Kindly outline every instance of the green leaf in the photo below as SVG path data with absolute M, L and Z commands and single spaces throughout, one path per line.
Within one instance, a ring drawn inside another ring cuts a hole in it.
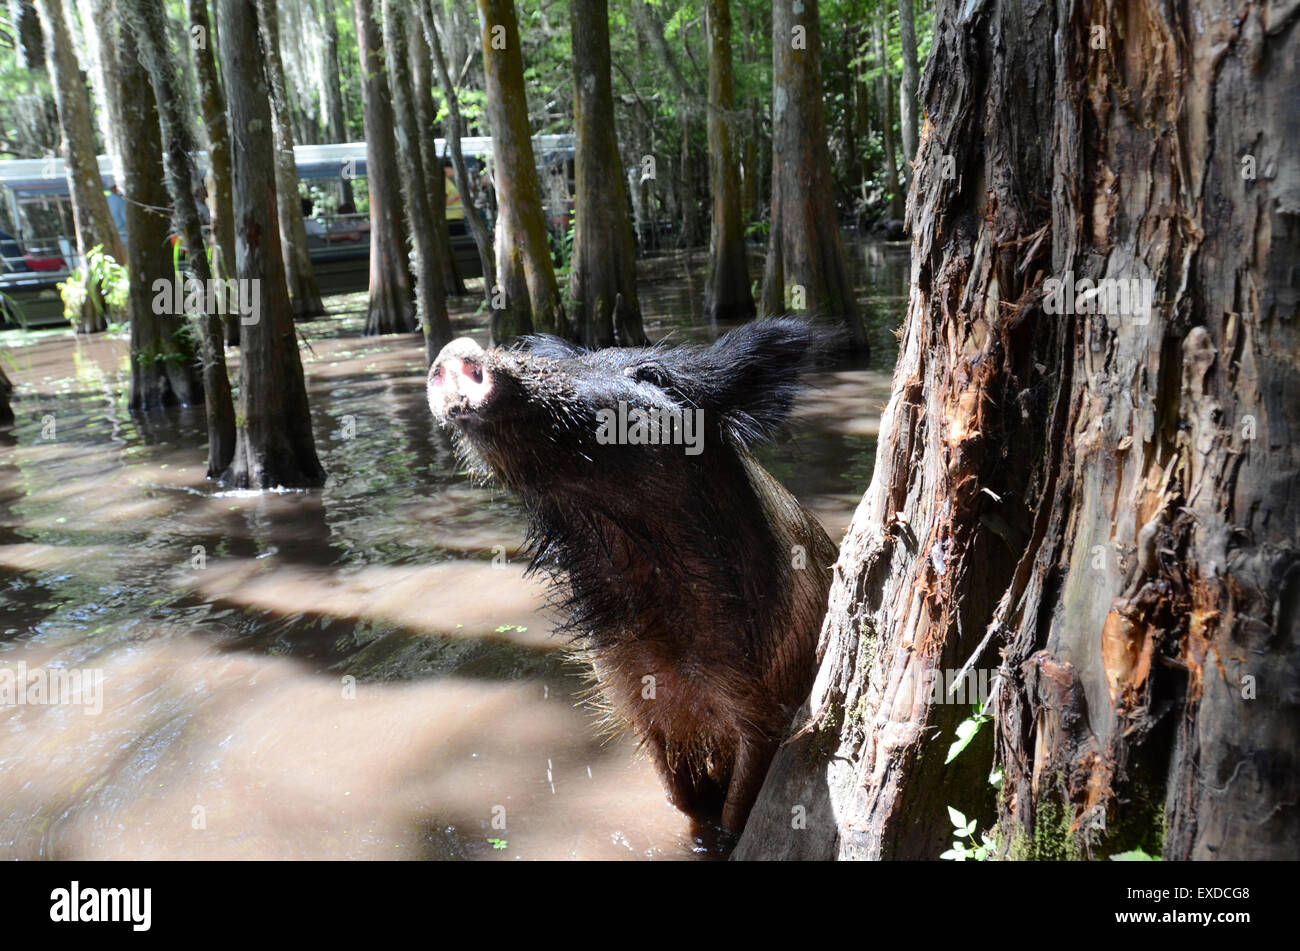
M 965 827 L 967 820 L 963 814 L 949 806 L 948 811 L 951 820 L 955 829 L 960 830 Z
M 1116 854 L 1109 857 L 1111 861 L 1162 861 L 1159 857 L 1150 855 L 1139 848 Z

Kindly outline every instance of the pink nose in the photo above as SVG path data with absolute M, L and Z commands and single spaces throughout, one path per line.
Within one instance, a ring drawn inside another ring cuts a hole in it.
M 428 382 L 428 399 L 432 412 L 440 419 L 445 420 L 466 411 L 478 410 L 483 406 L 491 390 L 491 379 L 479 359 L 441 354 L 431 371 Z

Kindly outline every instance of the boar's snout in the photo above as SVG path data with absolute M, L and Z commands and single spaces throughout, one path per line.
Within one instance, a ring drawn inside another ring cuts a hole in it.
M 440 423 L 453 422 L 459 418 L 482 409 L 492 393 L 493 380 L 486 361 L 486 355 L 481 346 L 470 338 L 460 338 L 447 344 L 440 352 L 430 369 L 427 384 L 427 396 L 431 410 Z

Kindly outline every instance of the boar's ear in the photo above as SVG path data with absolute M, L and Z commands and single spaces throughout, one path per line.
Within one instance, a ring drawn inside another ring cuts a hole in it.
M 699 353 L 696 379 L 703 388 L 706 403 L 721 416 L 724 427 L 744 445 L 772 438 L 779 433 L 793 404 L 802 377 L 834 342 L 834 333 L 801 320 L 776 318 L 746 324 L 727 333 L 710 348 Z

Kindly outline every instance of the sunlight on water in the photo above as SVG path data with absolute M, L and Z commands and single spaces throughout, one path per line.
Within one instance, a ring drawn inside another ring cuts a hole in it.
M 76 704 L 4 703 L 0 677 L 0 858 L 690 858 L 698 853 L 683 816 L 668 805 L 653 770 L 628 740 L 602 741 L 582 700 L 586 680 L 552 632 L 544 582 L 525 576 L 524 515 L 507 492 L 469 482 L 425 406 L 419 338 L 360 338 L 358 316 L 300 326 L 317 446 L 330 478 L 322 490 L 218 491 L 206 480 L 202 409 L 132 418 L 122 396 L 129 374 L 123 335 L 78 341 L 68 334 L 5 335 L 18 423 L 0 434 L 0 670 L 84 672 L 101 690 L 98 709 Z M 879 412 L 888 397 L 893 328 L 901 317 L 907 265 L 852 248 L 878 347 L 871 366 L 845 365 L 817 374 L 796 412 L 794 440 L 762 452 L 763 461 L 839 538 L 871 477 Z M 698 323 L 701 254 L 689 264 L 671 254 L 647 262 L 647 331 L 680 342 L 708 340 L 713 331 Z M 474 300 L 463 298 L 454 317 L 458 334 L 478 327 Z M 335 313 L 358 306 L 356 295 L 331 300 Z

